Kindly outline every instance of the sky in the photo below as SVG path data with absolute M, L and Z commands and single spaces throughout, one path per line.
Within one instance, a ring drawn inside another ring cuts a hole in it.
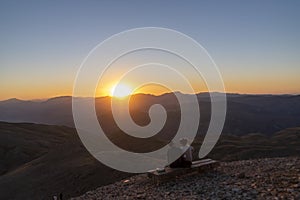
M 207 50 L 218 66 L 224 81 L 226 92 L 235 93 L 268 94 L 300 94 L 300 1 L 278 1 L 274 0 L 256 1 L 116 1 L 25 1 L 9 1 L 1 0 L 0 6 L 0 100 L 12 98 L 27 99 L 40 99 L 72 94 L 73 86 L 77 71 L 84 58 L 98 44 L 112 35 L 130 29 L 142 27 L 162 27 L 177 30 L 193 38 Z

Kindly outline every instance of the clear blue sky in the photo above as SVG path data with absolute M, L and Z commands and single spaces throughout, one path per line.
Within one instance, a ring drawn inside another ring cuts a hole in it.
M 300 1 L 177 1 L 7 1 L 1 0 L 0 5 L 0 85 L 0 100 L 15 97 L 24 99 L 35 98 L 43 98 L 60 95 L 70 95 L 75 74 L 82 60 L 93 47 L 111 35 L 128 29 L 149 26 L 165 27 L 177 30 L 191 36 L 205 47 L 219 66 L 224 76 L 225 84 L 229 92 L 252 93 L 300 93 L 300 21 Z M 254 85 L 251 89 L 250 85 Z

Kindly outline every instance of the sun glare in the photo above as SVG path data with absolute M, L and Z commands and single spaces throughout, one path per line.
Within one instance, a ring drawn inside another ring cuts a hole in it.
M 110 96 L 115 97 L 122 98 L 128 96 L 132 93 L 132 89 L 127 85 L 123 84 L 116 84 L 116 85 L 112 87 L 110 92 Z

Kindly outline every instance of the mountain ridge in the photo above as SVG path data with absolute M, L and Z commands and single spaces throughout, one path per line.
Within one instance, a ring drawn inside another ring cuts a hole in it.
M 270 134 L 285 128 L 296 126 L 300 126 L 298 119 L 300 115 L 300 95 L 251 95 L 227 94 L 227 114 L 223 133 L 237 134 L 245 134 L 253 132 L 259 132 L 265 134 Z M 72 96 L 62 96 L 53 98 L 40 102 L 16 100 L 6 101 L 0 101 L 0 120 L 10 122 L 28 122 L 55 125 L 65 125 L 71 127 L 75 127 L 73 120 L 72 109 Z M 173 115 L 180 115 L 180 110 L 176 102 L 172 93 L 157 96 L 144 94 L 138 94 L 131 97 L 133 106 L 132 115 L 139 116 L 141 124 L 147 124 L 148 110 L 151 103 L 163 103 L 169 111 L 174 111 Z M 211 105 L 210 98 L 208 93 L 201 93 L 197 95 L 199 102 L 200 113 L 203 120 L 199 122 L 201 123 L 204 131 L 209 124 L 210 118 Z M 109 114 L 110 110 L 110 103 L 111 97 L 100 97 L 95 99 L 96 105 L 97 115 L 102 116 Z M 91 98 L 76 97 L 76 100 L 91 103 Z M 184 99 L 185 103 L 189 103 L 189 95 L 184 94 Z

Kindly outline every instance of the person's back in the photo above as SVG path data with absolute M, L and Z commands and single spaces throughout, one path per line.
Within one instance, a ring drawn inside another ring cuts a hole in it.
M 193 147 L 188 145 L 188 140 L 184 138 L 180 140 L 181 147 L 180 148 L 183 154 L 183 159 L 184 167 L 191 167 L 192 163 L 193 157 L 192 158 Z
M 170 144 L 170 148 L 167 153 L 167 157 L 168 161 L 170 167 L 173 168 L 181 167 L 182 153 L 181 149 L 180 148 L 175 146 L 174 143 L 171 142 Z M 180 158 L 179 156 L 180 154 Z
M 192 154 L 194 149 L 193 148 L 192 146 L 186 145 L 181 147 L 182 152 L 184 152 L 184 157 L 186 161 L 188 161 L 192 162 L 193 158 Z

